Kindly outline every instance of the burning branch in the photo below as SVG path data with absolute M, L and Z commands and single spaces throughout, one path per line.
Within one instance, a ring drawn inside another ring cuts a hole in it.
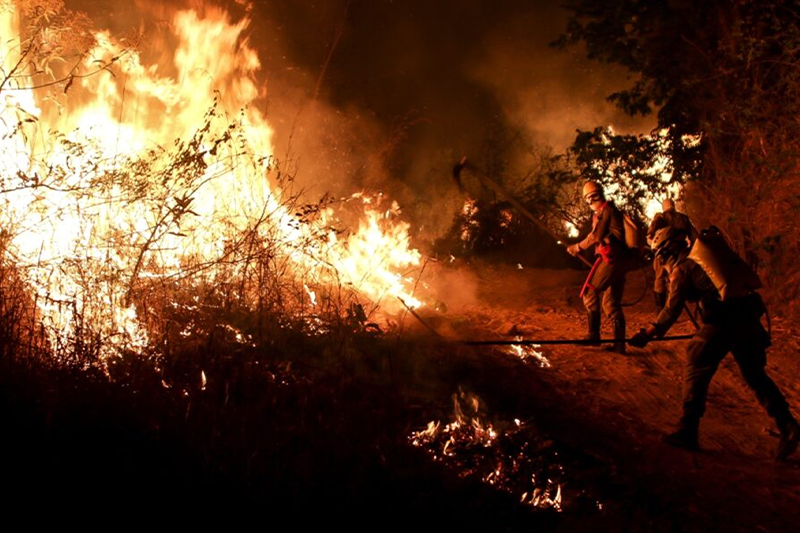
M 538 509 L 562 510 L 563 487 L 568 476 L 553 442 L 540 435 L 533 426 L 516 419 L 511 422 L 488 423 L 480 417 L 481 403 L 477 397 L 459 390 L 453 397 L 453 421 L 446 424 L 436 421 L 429 422 L 426 429 L 414 432 L 408 438 L 412 445 L 426 450 L 435 461 L 440 461 L 458 472 L 460 477 L 475 477 L 498 490 L 512 494 L 523 504 Z
M 71 93 L 80 93 L 83 103 L 75 108 L 47 109 L 57 103 L 20 84 L 14 106 L 3 109 L 0 124 L 0 152 L 7 170 L 0 187 L 6 205 L 0 223 L 14 232 L 8 247 L 25 269 L 53 344 L 84 336 L 107 358 L 126 350 L 146 351 L 167 334 L 164 320 L 193 293 L 195 309 L 206 299 L 247 311 L 271 312 L 276 323 L 309 318 L 309 327 L 319 327 L 326 312 L 330 323 L 344 322 L 353 302 L 368 300 L 385 314 L 422 304 L 411 296 L 404 273 L 419 263 L 419 253 L 409 246 L 408 225 L 397 219 L 398 206 L 379 213 L 380 203 L 362 195 L 359 228 L 349 233 L 341 231 L 333 206 L 325 199 L 307 210 L 298 206 L 300 198 L 270 187 L 269 178 L 278 171 L 278 184 L 291 182 L 273 161 L 270 124 L 251 104 L 258 95 L 254 74 L 260 62 L 241 35 L 249 21 L 232 24 L 223 12 L 215 19 L 201 19 L 192 11 L 176 13 L 176 77 L 162 77 L 105 33 L 97 33 L 83 64 L 99 61 L 116 64 L 122 76 L 70 77 Z M 3 59 L 16 73 L 40 51 L 32 40 L 21 59 L 7 51 Z M 219 35 L 210 51 L 206 45 L 209 31 Z M 305 287 L 314 287 L 315 299 L 309 300 Z M 129 101 L 138 102 L 134 113 L 125 108 Z M 4 23 L 13 26 L 13 17 L 6 13 Z M 130 147 L 125 155 L 118 152 L 121 145 Z M 402 305 L 390 295 L 404 298 Z
M 454 179 L 461 189 L 461 183 L 460 179 L 461 173 L 464 169 L 471 171 L 481 182 L 493 190 L 508 202 L 546 234 L 550 236 L 557 244 L 561 245 L 559 238 L 555 236 L 551 230 L 536 217 L 522 204 L 511 195 L 507 190 L 481 170 L 467 160 L 466 155 L 453 167 L 453 175 Z M 593 266 L 588 260 L 581 256 L 576 256 L 589 267 Z

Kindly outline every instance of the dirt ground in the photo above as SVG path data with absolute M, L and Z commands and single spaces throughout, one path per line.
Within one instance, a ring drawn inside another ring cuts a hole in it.
M 209 390 L 191 389 L 192 396 L 171 394 L 160 381 L 110 384 L 76 373 L 6 375 L 0 382 L 0 413 L 7 430 L 0 442 L 0 471 L 14 493 L 5 506 L 29 517 L 31 510 L 61 508 L 82 520 L 86 502 L 104 501 L 106 514 L 134 510 L 144 518 L 150 508 L 182 517 L 188 508 L 195 517 L 261 515 L 266 511 L 361 530 L 481 531 L 800 532 L 800 452 L 783 464 L 772 460 L 778 441 L 777 429 L 745 385 L 731 357 L 726 359 L 711 385 L 707 414 L 701 424 L 701 452 L 691 453 L 661 443 L 679 417 L 685 340 L 656 343 L 623 356 L 597 348 L 566 345 L 542 348 L 547 365 L 533 357 L 522 361 L 509 347 L 473 347 L 455 341 L 470 339 L 573 339 L 585 336 L 585 314 L 577 294 L 585 272 L 455 263 L 430 267 L 419 287 L 429 286 L 435 296 L 418 314 L 447 341 L 435 337 L 409 313 L 400 325 L 404 338 L 366 335 L 347 352 L 353 360 L 344 361 L 304 352 L 293 362 L 252 359 L 254 364 L 221 366 L 209 375 Z M 563 495 L 563 513 L 522 504 L 520 494 L 489 483 L 471 460 L 483 453 L 483 443 L 467 442 L 461 469 L 411 445 L 408 437 L 434 419 L 450 423 L 456 390 L 480 397 L 480 418 L 496 427 L 520 431 L 480 466 L 522 482 L 530 497 L 532 474 L 520 459 L 540 459 L 546 469 L 534 470 L 540 482 L 554 471 Z M 800 417 L 800 329 L 773 315 L 768 370 Z M 641 270 L 630 275 L 625 301 L 642 300 L 626 310 L 630 334 L 653 318 L 655 309 Z M 670 334 L 692 332 L 691 322 L 682 319 Z M 305 364 L 303 373 L 290 371 L 290 364 Z M 604 323 L 604 337 L 611 337 L 611 327 Z
M 701 451 L 694 453 L 666 446 L 660 439 L 672 430 L 680 414 L 682 376 L 686 341 L 653 342 L 645 349 L 630 348 L 625 357 L 596 347 L 568 346 L 545 347 L 541 350 L 551 365 L 547 368 L 530 361 L 522 373 L 517 365 L 497 370 L 498 358 L 514 357 L 502 349 L 479 349 L 480 357 L 487 357 L 486 380 L 502 381 L 482 390 L 487 403 L 510 410 L 533 410 L 548 430 L 570 445 L 601 458 L 611 464 L 622 484 L 618 505 L 630 505 L 623 524 L 618 520 L 608 527 L 632 527 L 655 531 L 800 531 L 800 452 L 787 462 L 776 463 L 773 458 L 778 442 L 777 428 L 742 380 L 732 356 L 726 358 L 711 384 L 707 410 L 701 424 Z M 449 288 L 446 313 L 438 319 L 431 317 L 431 324 L 449 339 L 509 339 L 509 331 L 531 339 L 580 339 L 586 334 L 584 311 L 577 295 L 585 273 L 567 270 L 545 270 L 471 264 L 439 273 L 438 284 Z M 795 415 L 800 417 L 800 328 L 776 316 L 772 317 L 773 345 L 768 354 L 768 372 L 786 396 Z M 629 274 L 625 301 L 642 300 L 626 309 L 629 336 L 653 319 L 655 308 L 642 270 Z M 668 334 L 692 333 L 693 327 L 685 315 Z M 603 323 L 603 338 L 612 337 L 610 324 Z

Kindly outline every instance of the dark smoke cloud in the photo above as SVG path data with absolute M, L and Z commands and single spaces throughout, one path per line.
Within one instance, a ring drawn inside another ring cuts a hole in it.
M 279 114 L 281 80 L 274 75 L 282 69 L 292 68 L 293 87 L 305 86 L 305 97 L 317 97 L 315 108 L 327 110 L 327 120 L 321 121 L 311 111 L 277 120 L 279 146 L 289 126 L 294 127 L 293 148 L 301 159 L 315 159 L 329 148 L 331 168 L 321 174 L 341 177 L 343 187 L 382 188 L 398 198 L 422 232 L 429 227 L 434 235 L 447 225 L 463 202 L 449 178 L 451 166 L 464 154 L 480 164 L 493 157 L 505 139 L 517 132 L 536 143 L 562 152 L 573 140 L 576 129 L 612 124 L 620 131 L 648 130 L 649 121 L 629 119 L 606 102 L 606 95 L 626 85 L 626 72 L 588 61 L 580 48 L 560 52 L 549 45 L 564 29 L 567 15 L 554 1 L 504 0 L 489 2 L 482 0 L 332 0 L 323 3 L 304 1 L 255 3 L 253 14 L 259 26 L 270 27 L 268 42 L 281 52 L 269 74 L 274 99 L 269 111 Z M 336 187 L 337 178 L 325 183 Z
M 588 129 L 598 125 L 612 125 L 620 132 L 638 132 L 648 128 L 652 121 L 629 117 L 607 102 L 607 96 L 612 92 L 623 88 L 629 83 L 628 74 L 621 68 L 587 61 L 583 48 L 556 49 L 547 45 L 558 37 L 566 21 L 566 13 L 553 8 L 527 13 L 500 22 L 483 38 L 486 45 L 471 71 L 475 78 L 491 89 L 503 108 L 507 124 L 533 134 L 538 142 L 549 145 L 559 151 L 565 150 L 574 140 L 576 129 Z
M 463 200 L 449 178 L 451 166 L 464 154 L 480 165 L 495 155 L 505 139 L 517 131 L 537 144 L 565 150 L 577 129 L 612 124 L 621 131 L 645 131 L 650 123 L 628 119 L 605 101 L 607 94 L 627 84 L 625 72 L 588 61 L 581 50 L 557 51 L 548 45 L 563 31 L 567 16 L 557 1 L 533 0 L 266 0 L 224 2 L 235 18 L 248 12 L 253 21 L 249 37 L 261 56 L 266 91 L 263 108 L 275 130 L 276 155 L 297 169 L 297 181 L 314 196 L 327 191 L 342 196 L 363 188 L 380 189 L 398 199 L 419 233 L 431 238 L 449 224 Z M 110 8 L 97 0 L 82 0 L 77 3 L 101 15 L 101 21 L 120 31 L 127 27 L 158 28 L 178 8 L 220 4 L 198 0 L 163 2 L 143 0 Z

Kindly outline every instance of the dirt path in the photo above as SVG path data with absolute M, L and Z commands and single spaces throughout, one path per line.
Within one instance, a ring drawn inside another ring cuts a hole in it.
M 657 531 L 800 531 L 800 454 L 785 463 L 774 463 L 773 457 L 778 441 L 777 429 L 744 383 L 731 356 L 725 360 L 711 385 L 707 411 L 701 425 L 701 452 L 691 453 L 662 444 L 661 437 L 671 431 L 679 416 L 685 340 L 652 344 L 643 350 L 631 348 L 625 357 L 598 348 L 563 346 L 542 349 L 551 366 L 542 369 L 530 361 L 535 370 L 506 378 L 495 394 L 510 397 L 516 394 L 527 397 L 518 401 L 517 407 L 528 401 L 538 406 L 538 413 L 546 412 L 548 429 L 569 444 L 609 461 L 618 472 L 622 485 L 618 505 L 631 504 L 624 519 L 617 518 L 615 525 Z M 508 267 L 473 267 L 475 277 L 470 284 L 478 292 L 475 300 L 449 312 L 450 336 L 508 339 L 507 332 L 516 331 L 528 338 L 582 338 L 585 334 L 584 312 L 577 296 L 582 276 L 579 272 L 518 269 Z M 773 345 L 769 353 L 768 371 L 785 394 L 795 414 L 800 416 L 800 359 L 797 355 L 800 334 L 778 317 L 773 317 Z M 625 309 L 631 334 L 655 315 L 650 292 L 638 305 Z M 630 276 L 625 300 L 636 299 L 646 284 L 641 271 Z M 688 320 L 681 320 L 669 333 L 689 333 L 694 329 Z M 610 326 L 603 324 L 603 337 L 611 337 Z

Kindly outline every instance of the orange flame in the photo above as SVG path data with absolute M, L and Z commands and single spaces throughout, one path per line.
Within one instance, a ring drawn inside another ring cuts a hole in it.
M 159 65 L 145 65 L 141 56 L 104 31 L 95 33 L 95 44 L 83 61 L 86 70 L 109 64 L 117 75 L 105 71 L 72 80 L 59 101 L 45 100 L 33 89 L 25 89 L 24 77 L 14 92 L 0 89 L 4 98 L 0 116 L 0 158 L 6 172 L 1 185 L 6 208 L 0 216 L 0 225 L 13 231 L 13 253 L 39 296 L 38 305 L 55 343 L 73 335 L 80 317 L 89 317 L 110 350 L 144 348 L 149 341 L 128 295 L 139 279 L 195 276 L 213 279 L 215 266 L 246 233 L 278 242 L 315 306 L 320 295 L 308 288 L 337 282 L 365 296 L 389 313 L 401 309 L 395 295 L 416 307 L 422 304 L 412 296 L 407 271 L 420 263 L 420 254 L 411 248 L 407 224 L 397 221 L 399 209 L 395 203 L 385 214 L 365 204 L 365 215 L 357 231 L 343 238 L 330 230 L 326 240 L 314 239 L 336 218 L 332 208 L 324 208 L 314 221 L 300 220 L 287 209 L 283 191 L 271 188 L 266 177 L 273 165 L 272 131 L 265 117 L 251 104 L 263 94 L 256 77 L 260 67 L 258 56 L 243 34 L 251 22 L 246 18 L 234 23 L 224 11 L 206 7 L 204 18 L 190 10 L 176 12 L 171 24 L 178 43 L 172 58 L 175 75 L 167 75 Z M 4 72 L 11 72 L 22 56 L 18 14 L 13 10 L 0 13 L 0 61 Z M 187 264 L 205 264 L 203 269 L 189 270 Z

